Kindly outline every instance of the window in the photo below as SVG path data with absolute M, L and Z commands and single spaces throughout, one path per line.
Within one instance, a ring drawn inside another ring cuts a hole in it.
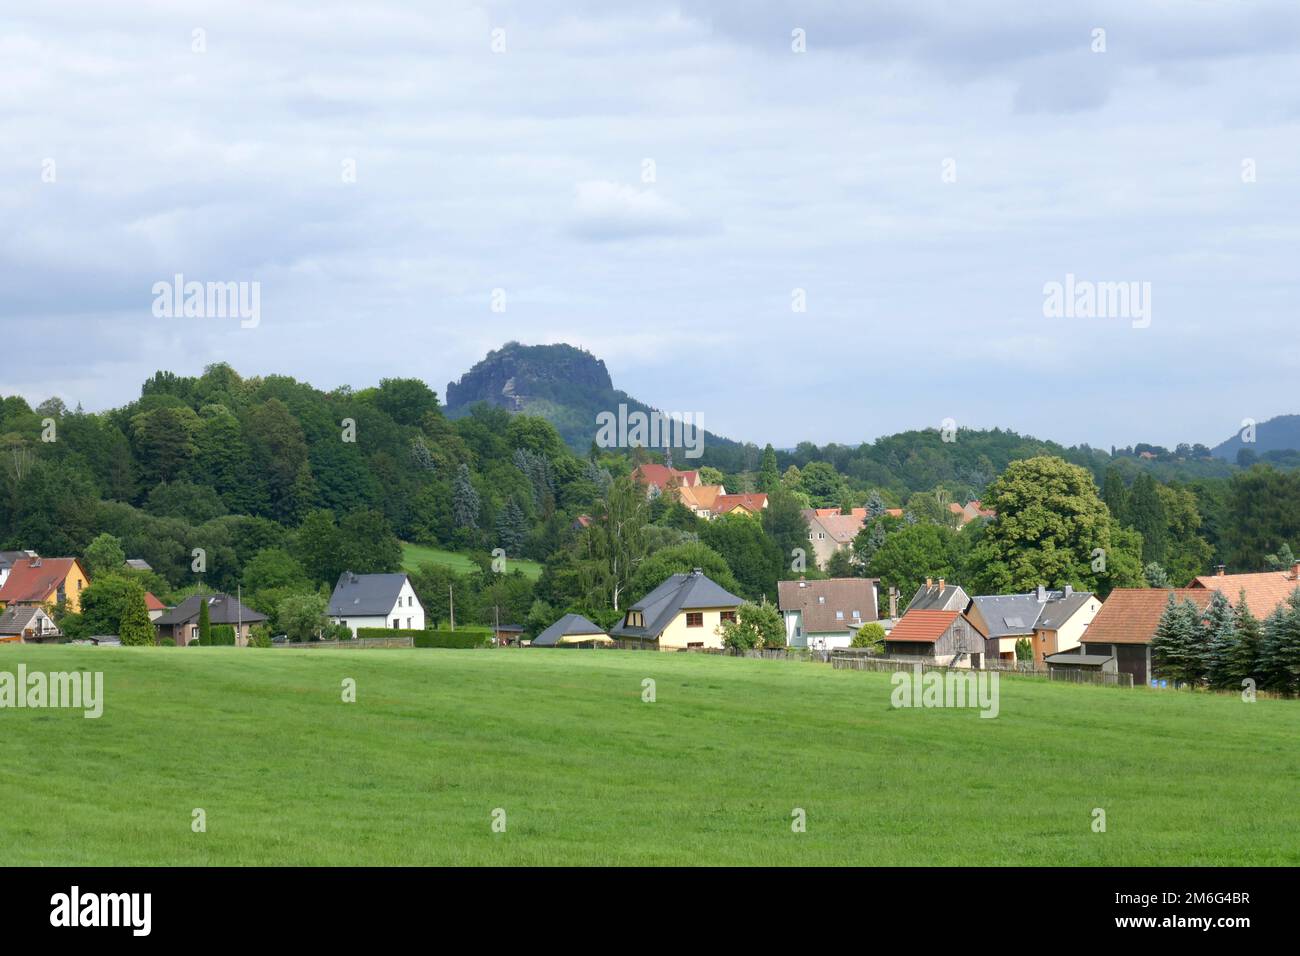
M 818 601 L 819 605 L 825 605 L 825 595 L 818 595 Z
M 736 619 L 736 612 L 732 611 L 721 611 L 721 620 L 725 622 L 734 622 Z
M 689 642 L 687 645 L 688 648 L 703 648 L 704 645 L 703 642 Z
M 408 617 L 407 620 L 407 629 L 413 629 L 413 619 Z
M 400 619 L 394 618 L 392 622 L 392 629 L 400 629 Z
M 687 627 L 703 627 L 703 616 L 702 612 L 687 612 L 686 616 L 687 620 L 686 623 Z
M 844 618 L 844 614 L 842 610 L 837 610 L 835 613 L 837 621 L 842 621 Z
M 860 618 L 860 610 L 852 610 L 852 616 L 855 620 Z

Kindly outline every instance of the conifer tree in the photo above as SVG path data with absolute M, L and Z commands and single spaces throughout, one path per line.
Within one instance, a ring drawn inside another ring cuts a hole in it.
M 1249 609 L 1244 590 L 1240 592 L 1238 603 L 1234 610 L 1234 621 L 1236 636 L 1236 641 L 1229 653 L 1222 674 L 1225 687 L 1239 688 L 1245 678 L 1252 678 L 1259 683 L 1259 661 L 1261 650 L 1261 632 L 1260 625 Z
M 1207 631 L 1206 666 L 1206 677 L 1210 687 L 1228 687 L 1231 675 L 1232 655 L 1239 641 L 1234 611 L 1222 592 L 1215 591 L 1204 616 L 1204 625 Z

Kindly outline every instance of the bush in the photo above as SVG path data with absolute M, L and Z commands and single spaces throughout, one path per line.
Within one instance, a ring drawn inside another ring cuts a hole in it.
M 258 648 L 268 648 L 272 646 L 272 640 L 269 626 L 263 622 L 250 627 L 249 647 Z
M 176 646 L 174 638 L 166 637 L 159 640 L 159 645 L 165 647 L 174 647 Z
M 377 628 L 358 628 L 357 633 L 358 639 L 376 638 L 412 637 L 416 648 L 477 648 L 491 646 L 493 633 L 489 628 L 459 628 L 455 631 L 444 629 L 419 630 Z
M 883 650 L 886 633 L 883 625 L 878 622 L 870 622 L 862 625 L 854 635 L 850 645 L 855 648 L 874 648 Z
M 232 625 L 211 625 L 209 629 L 209 637 L 204 643 L 208 646 L 236 646 L 236 628 Z

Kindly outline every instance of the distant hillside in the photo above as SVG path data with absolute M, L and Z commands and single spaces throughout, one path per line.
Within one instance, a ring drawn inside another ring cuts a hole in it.
M 1216 457 L 1235 462 L 1239 451 L 1244 448 L 1249 449 L 1261 457 L 1271 452 L 1300 450 L 1300 415 L 1282 415 L 1256 425 L 1255 442 L 1251 443 L 1243 442 L 1241 431 L 1212 449 L 1212 454 Z
M 603 411 L 617 414 L 619 405 L 648 414 L 654 408 L 615 388 L 604 362 L 584 350 L 566 344 L 532 345 L 510 342 L 489 354 L 455 382 L 449 382 L 445 393 L 447 414 L 455 419 L 482 401 L 515 412 L 539 416 L 553 423 L 571 449 L 584 454 L 597 434 L 596 416 Z M 735 442 L 707 433 L 706 446 L 737 447 Z

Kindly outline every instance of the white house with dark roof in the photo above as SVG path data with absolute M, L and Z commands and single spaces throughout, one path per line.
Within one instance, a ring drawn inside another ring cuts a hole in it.
M 333 623 L 346 625 L 355 637 L 359 628 L 378 628 L 423 630 L 425 626 L 425 612 L 406 573 L 361 574 L 345 571 L 339 578 L 329 603 L 328 615 Z
M 869 578 L 834 578 L 819 580 L 778 581 L 778 605 L 785 621 L 787 645 L 797 647 L 832 648 L 848 647 L 857 631 L 864 624 L 877 621 L 878 580 Z
M 720 628 L 723 621 L 735 619 L 736 612 L 744 600 L 732 594 L 704 575 L 702 569 L 696 568 L 692 572 L 672 575 L 629 609 L 621 622 L 611 629 L 610 637 L 656 644 L 660 650 L 672 650 L 723 647 Z

